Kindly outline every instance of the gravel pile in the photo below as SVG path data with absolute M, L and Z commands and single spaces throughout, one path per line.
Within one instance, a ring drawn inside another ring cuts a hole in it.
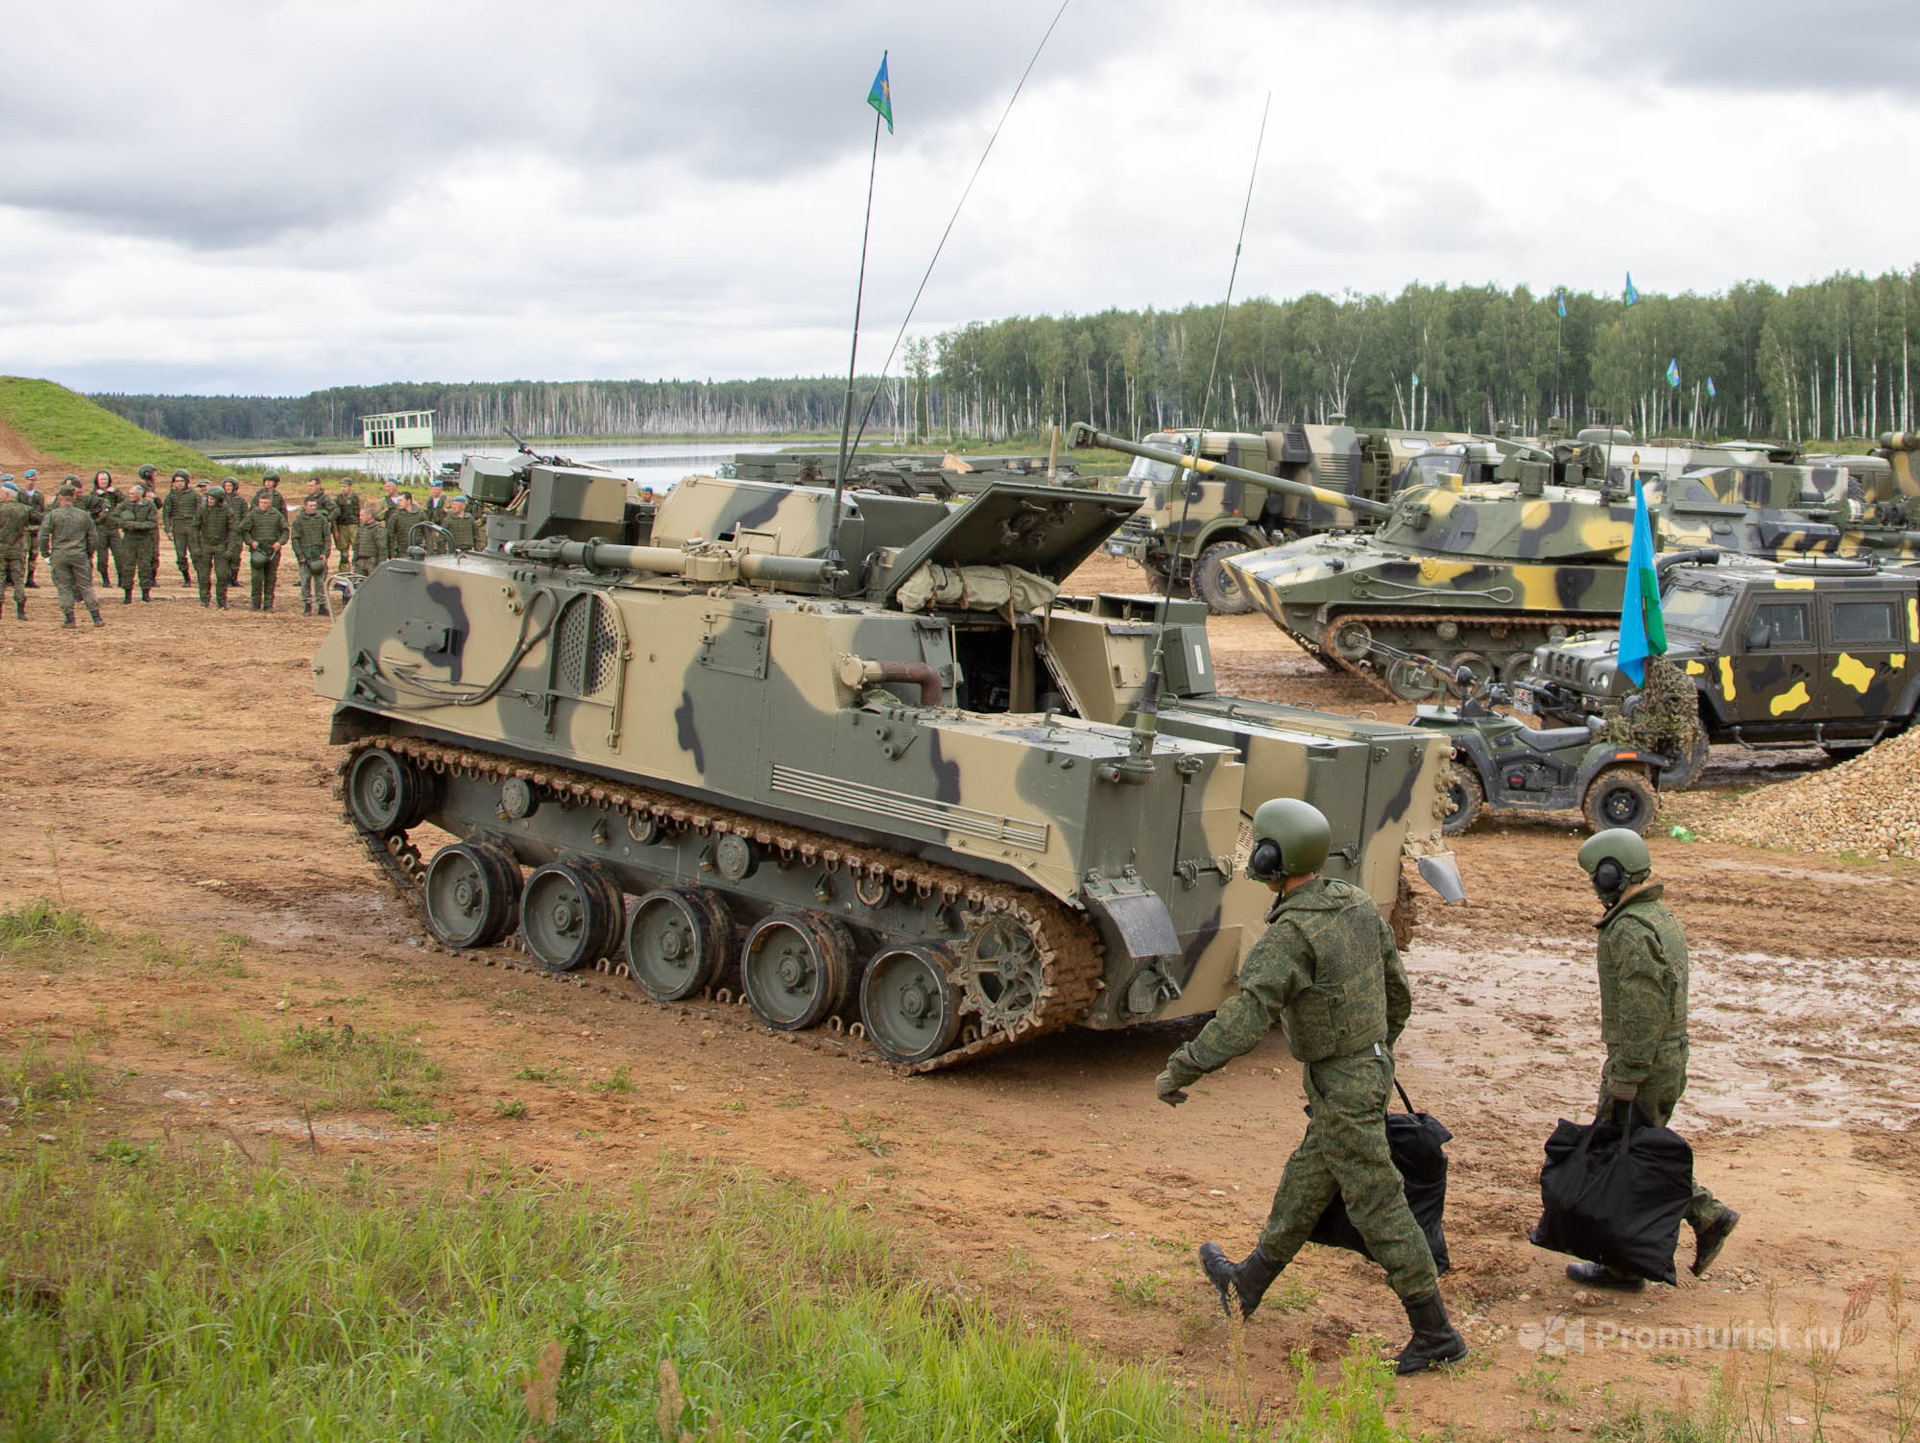
M 1879 858 L 1920 856 L 1920 728 L 1883 742 L 1859 757 L 1831 769 L 1758 791 L 1740 801 L 1708 829 L 1716 840 L 1829 854 L 1854 853 Z

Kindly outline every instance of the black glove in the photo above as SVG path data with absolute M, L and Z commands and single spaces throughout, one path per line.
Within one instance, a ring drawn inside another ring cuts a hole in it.
M 1188 1100 L 1188 1093 L 1175 1083 L 1170 1071 L 1164 1071 L 1157 1076 L 1155 1083 L 1156 1098 L 1172 1107 L 1177 1107 Z

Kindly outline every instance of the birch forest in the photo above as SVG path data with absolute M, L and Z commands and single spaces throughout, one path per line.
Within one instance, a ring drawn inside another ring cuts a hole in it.
M 1395 296 L 1353 294 L 1251 299 L 1232 305 L 1222 332 L 1220 306 L 984 320 L 910 343 L 898 375 L 861 381 L 860 404 L 873 395 L 869 440 L 998 441 L 1078 418 L 1124 434 L 1199 422 L 1240 430 L 1341 415 L 1360 423 L 1484 431 L 1501 422 L 1533 434 L 1557 416 L 1576 426 L 1612 422 L 1642 433 L 1841 440 L 1915 428 L 1913 360 L 1920 329 L 1920 267 L 1873 277 L 1845 274 L 1785 290 L 1749 281 L 1716 295 L 1642 293 L 1631 306 L 1619 294 L 1411 285 Z M 606 381 L 421 384 L 331 388 L 300 397 L 95 396 L 96 400 L 148 428 L 187 442 L 356 438 L 361 414 L 431 407 L 446 440 L 496 438 L 506 430 L 548 438 L 826 434 L 837 430 L 845 380 L 820 377 L 739 381 Z

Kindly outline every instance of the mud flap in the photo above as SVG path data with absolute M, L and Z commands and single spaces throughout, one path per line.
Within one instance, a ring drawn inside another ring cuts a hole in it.
M 1417 857 L 1417 867 L 1423 879 L 1445 902 L 1452 903 L 1464 900 L 1465 893 L 1454 856 L 1450 853 Z
M 1089 910 L 1106 918 L 1133 958 L 1139 962 L 1178 957 L 1182 954 L 1178 936 L 1165 903 L 1158 894 L 1137 883 L 1102 880 L 1086 887 L 1085 898 Z

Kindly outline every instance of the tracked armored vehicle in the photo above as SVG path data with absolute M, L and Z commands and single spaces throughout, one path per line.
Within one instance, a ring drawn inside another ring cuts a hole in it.
M 482 551 L 437 557 L 420 548 L 373 571 L 340 614 L 312 664 L 317 691 L 333 701 L 344 816 L 442 944 L 481 949 L 515 937 L 539 967 L 616 969 L 661 1003 L 738 988 L 765 1026 L 786 1032 L 851 1018 L 888 1060 L 918 1070 L 944 1067 L 1068 1025 L 1113 1028 L 1210 1011 L 1224 999 L 1272 897 L 1239 870 L 1249 814 L 1265 798 L 1294 794 L 1319 805 L 1334 827 L 1328 873 L 1354 881 L 1407 921 L 1405 860 L 1447 897 L 1460 892 L 1441 834 L 1446 741 L 1409 729 L 1217 695 L 1201 607 L 1143 596 L 1060 597 L 1058 583 L 1139 506 L 1137 498 L 1001 482 L 957 510 L 938 500 L 702 477 L 687 478 L 659 506 L 642 545 L 620 479 L 553 458 L 523 458 L 485 487 L 511 490 Z M 412 834 L 425 823 L 451 838 L 426 857 Z

